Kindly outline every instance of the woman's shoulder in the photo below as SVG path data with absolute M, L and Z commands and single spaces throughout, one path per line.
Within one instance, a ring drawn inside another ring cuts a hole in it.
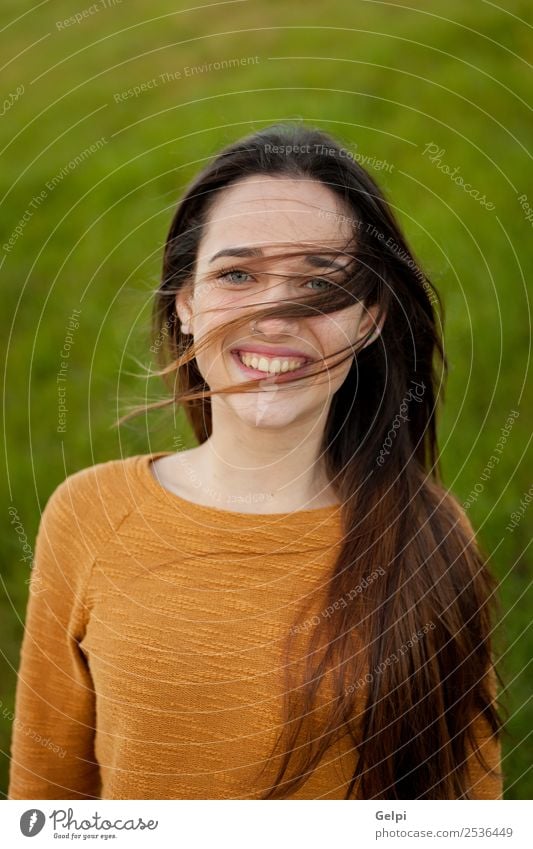
M 56 539 L 61 537 L 72 542 L 83 537 L 85 547 L 91 550 L 97 547 L 139 503 L 140 492 L 135 473 L 136 465 L 141 455 L 131 457 L 104 461 L 84 467 L 67 475 L 52 491 L 47 500 L 40 520 L 40 533 L 51 531 Z

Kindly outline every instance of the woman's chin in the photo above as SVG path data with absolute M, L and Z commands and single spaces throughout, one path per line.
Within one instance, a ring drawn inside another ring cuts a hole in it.
M 247 398 L 235 399 L 230 402 L 233 412 L 243 423 L 250 426 L 273 430 L 285 428 L 301 417 L 302 411 L 292 402 L 272 397 L 279 393 L 266 391 Z

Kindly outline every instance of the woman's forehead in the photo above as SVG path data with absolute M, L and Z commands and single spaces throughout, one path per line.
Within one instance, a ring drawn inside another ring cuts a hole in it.
M 208 216 L 210 221 L 241 216 L 256 215 L 261 213 L 285 216 L 290 215 L 314 219 L 318 215 L 322 228 L 330 222 L 335 229 L 339 222 L 335 220 L 335 216 L 326 215 L 325 212 L 345 211 L 346 203 L 327 185 L 315 180 L 291 180 L 272 179 L 263 181 L 242 180 L 221 191 L 213 203 Z
M 341 200 L 327 185 L 315 180 L 297 180 L 255 176 L 238 182 L 223 190 L 212 206 L 204 231 L 203 246 L 206 252 L 219 250 L 226 245 L 278 241 L 306 241 L 327 243 L 348 238 L 352 230 L 344 215 L 335 214 L 345 210 Z

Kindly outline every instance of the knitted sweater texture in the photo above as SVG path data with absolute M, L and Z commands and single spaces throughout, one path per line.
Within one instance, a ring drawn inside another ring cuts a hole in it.
M 280 761 L 271 757 L 283 723 L 283 645 L 302 603 L 312 600 L 312 610 L 322 616 L 328 577 L 341 536 L 338 507 L 272 514 L 250 514 L 196 504 L 166 490 L 151 473 L 149 461 L 172 452 L 157 452 L 97 464 L 70 475 L 53 491 L 43 511 L 37 535 L 16 694 L 8 799 L 259 799 Z M 357 760 L 353 742 L 346 734 L 328 750 L 317 768 L 291 799 L 343 799 Z M 473 755 L 468 757 L 472 789 L 476 798 L 502 798 L 501 778 L 487 774 Z M 487 736 L 487 728 L 476 719 L 476 735 L 491 768 L 500 768 L 500 744 Z

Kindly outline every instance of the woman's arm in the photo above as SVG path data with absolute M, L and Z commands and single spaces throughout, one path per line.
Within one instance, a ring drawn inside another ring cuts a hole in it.
M 85 589 L 92 565 L 91 548 L 83 544 L 82 519 L 81 511 L 91 509 L 77 494 L 74 498 L 68 478 L 52 493 L 43 512 L 37 536 L 16 693 L 8 799 L 100 798 L 99 768 L 94 755 L 95 699 L 90 672 L 79 644 L 83 636 L 86 622 Z M 78 473 L 69 479 L 77 484 L 86 478 Z

